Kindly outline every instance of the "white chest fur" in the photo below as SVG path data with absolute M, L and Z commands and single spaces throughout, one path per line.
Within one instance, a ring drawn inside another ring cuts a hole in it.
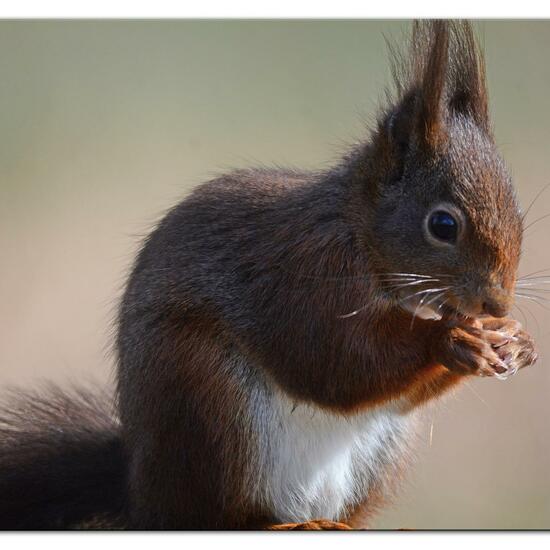
M 331 413 L 314 406 L 295 403 L 282 394 L 278 394 L 274 399 L 271 418 L 267 419 L 269 439 L 262 442 L 260 483 L 257 496 L 280 522 L 299 522 L 319 518 L 337 520 L 366 498 L 374 483 L 383 483 L 386 466 L 397 460 L 403 451 L 410 417 L 399 414 L 397 405 L 387 405 L 356 415 L 347 417 Z

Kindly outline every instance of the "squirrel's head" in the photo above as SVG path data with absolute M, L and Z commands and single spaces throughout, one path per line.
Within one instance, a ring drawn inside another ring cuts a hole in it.
M 464 22 L 431 22 L 416 23 L 412 34 L 410 54 L 396 65 L 397 98 L 384 113 L 367 153 L 368 165 L 363 173 L 368 174 L 369 236 L 381 287 L 408 307 L 420 311 L 428 304 L 431 313 L 449 308 L 467 316 L 489 315 L 504 317 L 512 305 L 522 237 L 522 220 L 508 173 L 496 149 L 490 128 L 483 60 L 470 26 Z

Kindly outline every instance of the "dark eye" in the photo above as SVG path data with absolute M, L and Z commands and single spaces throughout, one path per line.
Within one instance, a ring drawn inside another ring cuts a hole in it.
M 437 239 L 450 243 L 455 243 L 457 239 L 458 225 L 457 221 L 452 215 L 445 211 L 436 211 L 431 215 L 428 223 L 430 231 Z

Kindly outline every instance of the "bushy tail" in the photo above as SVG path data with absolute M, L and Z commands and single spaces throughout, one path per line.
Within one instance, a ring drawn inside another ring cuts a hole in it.
M 0 529 L 61 529 L 85 527 L 121 527 L 126 481 L 126 463 L 116 417 L 112 412 L 112 400 L 104 395 L 81 390 L 66 392 L 50 385 L 46 390 L 23 394 L 11 391 L 4 405 L 0 406 Z

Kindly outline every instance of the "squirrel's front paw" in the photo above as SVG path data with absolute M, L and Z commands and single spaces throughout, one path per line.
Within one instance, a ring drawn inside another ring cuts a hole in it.
M 528 333 L 523 330 L 519 322 L 508 318 L 499 319 L 495 318 L 490 318 L 479 321 L 484 329 L 498 332 L 510 340 L 494 349 L 507 368 L 506 372 L 495 375 L 499 378 L 504 379 L 515 374 L 520 369 L 534 364 L 538 358 L 533 338 Z
M 521 329 L 521 325 L 517 321 L 507 318 L 500 319 L 492 318 L 474 320 L 471 324 L 465 323 L 448 322 L 447 326 L 440 339 L 434 343 L 434 358 L 452 371 L 463 374 L 472 374 L 480 376 L 492 376 L 503 380 L 516 373 L 519 369 L 534 363 L 537 358 L 532 338 Z

